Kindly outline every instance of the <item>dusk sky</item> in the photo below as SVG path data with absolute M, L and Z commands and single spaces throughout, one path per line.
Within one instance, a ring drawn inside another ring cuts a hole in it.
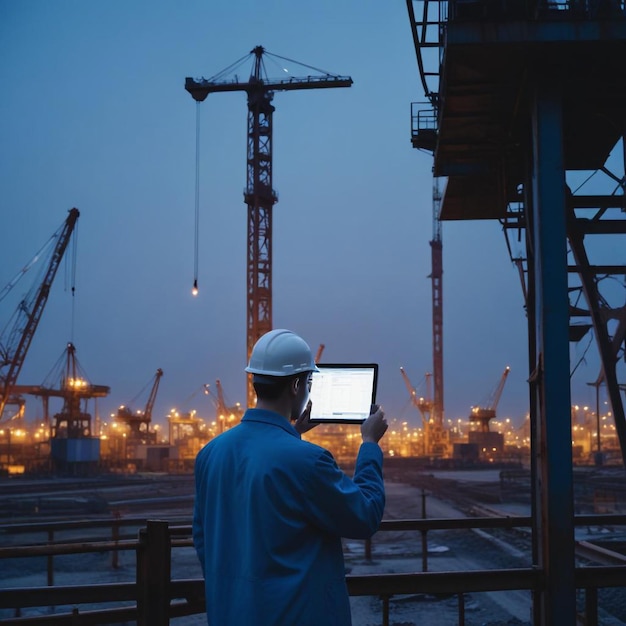
M 325 362 L 376 361 L 381 366 L 378 399 L 389 416 L 419 424 L 398 368 L 404 366 L 416 388 L 432 368 L 430 254 L 432 231 L 432 157 L 410 146 L 410 102 L 424 101 L 405 3 L 355 0 L 309 2 L 206 0 L 164 1 L 0 0 L 0 200 L 4 224 L 0 230 L 0 290 L 34 255 L 76 206 L 80 211 L 74 305 L 61 266 L 18 383 L 41 384 L 71 340 L 91 383 L 111 386 L 111 395 L 97 403 L 102 418 L 134 399 L 161 367 L 164 372 L 152 419 L 163 425 L 171 408 L 213 418 L 215 408 L 199 390 L 220 378 L 229 403 L 245 402 L 246 326 L 246 130 L 246 93 L 211 94 L 201 106 L 199 296 L 193 298 L 196 104 L 184 88 L 185 77 L 211 77 L 261 44 L 272 53 L 354 79 L 352 88 L 275 93 L 273 175 L 279 202 L 274 206 L 273 324 L 299 332 L 314 350 L 323 342 Z M 526 319 L 517 271 L 509 258 L 498 222 L 444 222 L 443 227 L 445 417 L 463 418 L 494 389 L 506 365 L 512 367 L 497 413 L 521 423 L 528 409 Z M 596 350 L 593 345 L 574 377 L 573 403 L 591 404 L 595 395 L 587 383 L 598 378 Z M 306 75 L 304 69 L 288 62 L 274 74 Z M 27 418 L 42 415 L 39 399 L 28 399 Z M 0 321 L 12 314 L 15 302 L 0 301 Z M 573 350 L 573 362 L 581 358 L 585 343 Z M 132 408 L 143 408 L 147 391 Z

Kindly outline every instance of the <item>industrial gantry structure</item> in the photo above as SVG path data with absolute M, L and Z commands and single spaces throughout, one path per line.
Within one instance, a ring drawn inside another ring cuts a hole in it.
M 522 254 L 511 256 L 520 269 L 528 319 L 529 397 L 531 423 L 534 561 L 541 578 L 533 597 L 533 623 L 545 625 L 572 625 L 576 623 L 576 598 L 572 453 L 570 410 L 570 344 L 593 332 L 601 368 L 595 386 L 604 385 L 626 466 L 626 421 L 619 377 L 626 347 L 626 300 L 624 296 L 626 214 L 624 178 L 626 114 L 626 14 L 622 0 L 502 0 L 498 2 L 471 0 L 406 0 L 422 86 L 428 103 L 412 105 L 412 146 L 434 155 L 434 176 L 447 178 L 440 214 L 441 220 L 497 219 L 502 224 L 510 251 L 513 237 L 522 245 Z
M 330 74 L 309 66 L 304 66 L 315 71 L 316 75 L 275 79 L 268 78 L 264 63 L 264 56 L 269 56 L 302 66 L 304 65 L 269 53 L 261 46 L 257 46 L 246 56 L 211 78 L 201 79 L 186 78 L 185 88 L 198 103 L 204 101 L 210 93 L 243 91 L 247 93 L 248 110 L 247 141 L 247 179 L 244 197 L 248 213 L 247 240 L 247 358 L 251 354 L 253 346 L 262 335 L 272 329 L 272 210 L 278 196 L 273 188 L 272 163 L 273 96 L 275 91 L 286 91 L 327 88 L 350 87 L 353 80 L 349 77 Z M 254 58 L 252 71 L 248 80 L 241 82 L 236 75 L 231 79 L 223 78 L 250 57 Z M 254 406 L 255 394 L 248 376 L 247 393 L 247 406 Z

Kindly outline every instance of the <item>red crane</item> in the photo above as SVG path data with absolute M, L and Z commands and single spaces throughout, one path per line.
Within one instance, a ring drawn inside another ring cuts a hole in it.
M 35 292 L 26 296 L 19 304 L 15 316 L 15 321 L 8 335 L 8 343 L 1 342 L 0 348 L 0 420 L 6 404 L 24 404 L 20 399 L 12 396 L 17 379 L 50 293 L 51 286 L 79 216 L 79 210 L 73 207 L 69 212 L 68 216 L 63 225 L 53 235 L 57 240 L 44 277 Z
M 275 108 L 271 103 L 275 91 L 290 91 L 308 89 L 350 87 L 353 80 L 349 77 L 334 75 L 297 62 L 297 64 L 321 74 L 314 76 L 268 79 L 264 63 L 264 56 L 294 63 L 291 59 L 268 53 L 262 46 L 257 46 L 250 53 L 210 79 L 186 78 L 185 88 L 198 103 L 204 101 L 210 93 L 241 91 L 247 92 L 248 106 L 247 161 L 247 180 L 244 198 L 248 211 L 247 244 L 247 356 L 248 360 L 257 340 L 272 328 L 272 208 L 278 199 L 272 185 L 272 116 Z M 240 82 L 236 74 L 232 80 L 223 80 L 223 75 L 253 55 L 254 59 L 251 75 L 247 81 Z M 247 393 L 247 406 L 254 406 L 255 395 L 250 376 L 248 376 Z
M 323 354 L 325 348 L 325 344 L 321 343 L 319 346 L 315 356 L 315 363 L 319 363 Z
M 437 178 L 435 180 L 433 190 L 433 238 L 430 242 L 431 250 L 431 272 L 430 276 L 432 284 L 432 322 L 433 354 L 433 381 L 434 393 L 431 417 L 438 425 L 439 429 L 443 429 L 444 409 L 444 379 L 443 356 L 443 270 L 441 224 L 439 217 L 442 198 Z

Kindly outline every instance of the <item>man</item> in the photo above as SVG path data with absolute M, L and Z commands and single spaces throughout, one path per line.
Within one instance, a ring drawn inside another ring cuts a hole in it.
M 247 410 L 240 424 L 208 443 L 197 456 L 195 469 L 196 489 L 193 529 L 194 544 L 204 572 L 207 615 L 209 626 L 347 626 L 351 624 L 349 597 L 347 593 L 341 537 L 367 539 L 376 532 L 383 514 L 385 499 L 382 471 L 382 452 L 378 444 L 388 427 L 383 412 L 378 406 L 361 427 L 363 442 L 359 450 L 353 480 L 342 472 L 328 451 L 299 437 L 314 425 L 309 422 L 311 377 L 316 368 L 312 352 L 304 340 L 290 330 L 278 329 L 265 334 L 254 346 L 246 372 L 252 373 L 258 406 Z

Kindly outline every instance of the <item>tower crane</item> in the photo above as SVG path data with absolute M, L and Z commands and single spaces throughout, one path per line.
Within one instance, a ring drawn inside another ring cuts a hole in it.
M 8 339 L 6 343 L 1 338 L 0 349 L 0 420 L 7 404 L 24 404 L 21 400 L 13 395 L 16 382 L 49 296 L 52 283 L 69 242 L 79 216 L 79 210 L 72 207 L 65 221 L 52 237 L 57 239 L 45 275 L 37 289 L 27 295 L 19 304 L 15 316 L 15 321 L 8 333 Z
M 429 454 L 448 455 L 449 451 L 448 434 L 444 427 L 444 379 L 443 356 L 443 270 L 441 225 L 440 218 L 442 196 L 439 186 L 439 180 L 435 178 L 433 184 L 432 202 L 433 216 L 433 237 L 430 242 L 431 252 L 431 272 L 429 276 L 431 280 L 432 304 L 433 378 L 434 395 L 430 403 L 428 424 L 429 424 L 430 447 Z M 419 142 L 413 141 L 413 147 L 418 148 L 423 147 Z
M 262 46 L 257 46 L 249 53 L 255 57 L 252 70 L 248 81 L 240 81 L 236 75 L 233 80 L 222 80 L 225 70 L 208 79 L 186 78 L 185 88 L 197 103 L 204 101 L 210 93 L 245 91 L 247 95 L 248 110 L 247 155 L 247 180 L 243 198 L 248 210 L 247 243 L 247 355 L 248 359 L 257 340 L 272 328 L 272 209 L 278 198 L 272 186 L 272 116 L 275 108 L 271 103 L 275 91 L 286 91 L 327 88 L 350 87 L 353 81 L 350 77 L 335 75 L 304 65 L 322 75 L 314 76 L 268 79 L 264 63 L 264 55 L 290 62 L 294 61 L 268 53 Z M 248 406 L 254 406 L 255 396 L 250 377 L 248 375 L 247 394 Z M 230 70 L 248 57 L 245 57 L 226 69 Z
M 481 432 L 489 432 L 489 421 L 496 417 L 496 411 L 505 383 L 511 368 L 507 366 L 504 371 L 498 383 L 483 406 L 478 406 L 472 407 L 469 418 L 470 422 L 478 423 Z

